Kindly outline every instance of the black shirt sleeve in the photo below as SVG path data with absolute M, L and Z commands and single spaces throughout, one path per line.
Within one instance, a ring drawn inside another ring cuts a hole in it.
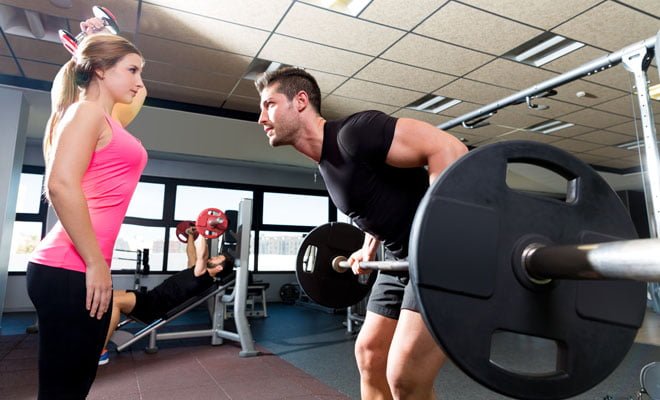
M 392 143 L 397 119 L 379 111 L 366 111 L 349 116 L 338 134 L 338 144 L 352 159 L 359 159 L 369 164 L 374 165 L 383 164 Z

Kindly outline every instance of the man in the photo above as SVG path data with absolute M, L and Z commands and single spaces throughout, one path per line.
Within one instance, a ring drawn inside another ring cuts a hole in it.
M 365 240 L 362 248 L 353 253 L 349 259 L 355 274 L 369 272 L 358 267 L 358 261 L 373 260 L 381 240 L 386 248 L 386 259 L 405 259 L 408 254 L 409 230 L 418 205 L 428 187 L 444 169 L 467 152 L 467 148 L 456 138 L 422 121 L 404 118 L 397 119 L 376 111 L 361 112 L 340 120 L 327 121 L 320 115 L 321 97 L 318 85 L 310 74 L 299 68 L 284 68 L 261 76 L 255 84 L 261 98 L 259 123 L 263 126 L 271 146 L 290 145 L 317 163 L 333 202 L 365 232 Z M 446 358 L 423 322 L 407 273 L 392 273 L 380 272 L 369 300 L 366 318 L 356 342 L 355 353 L 361 377 L 361 399 L 390 399 L 394 398 L 433 399 L 433 381 Z
M 188 237 L 187 247 L 188 263 L 188 268 L 173 275 L 154 288 L 145 293 L 123 290 L 114 290 L 113 297 L 111 320 L 104 348 L 99 360 L 99 365 L 105 365 L 109 360 L 107 345 L 118 325 L 121 314 L 132 316 L 145 323 L 151 323 L 187 300 L 203 292 L 213 285 L 215 278 L 226 268 L 233 267 L 233 260 L 227 255 L 219 255 L 208 259 L 207 239 L 201 236 L 194 240 L 195 228 L 191 227 L 186 230 Z

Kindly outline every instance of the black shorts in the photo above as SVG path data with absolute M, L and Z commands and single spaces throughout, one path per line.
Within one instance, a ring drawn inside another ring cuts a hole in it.
M 387 318 L 398 319 L 400 314 L 401 309 L 407 309 L 412 311 L 419 312 L 418 302 L 407 272 L 387 272 L 379 271 L 376 281 L 371 291 L 367 307 L 367 310 Z M 386 254 L 385 259 L 390 260 L 395 259 Z

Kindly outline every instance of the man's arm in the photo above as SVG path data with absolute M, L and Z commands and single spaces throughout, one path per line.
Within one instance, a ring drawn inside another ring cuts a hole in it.
M 386 158 L 386 163 L 392 166 L 406 168 L 413 167 L 428 166 L 429 179 L 431 184 L 442 171 L 468 151 L 466 146 L 453 136 L 425 122 L 407 118 L 400 118 L 397 122 L 395 129 L 394 137 Z

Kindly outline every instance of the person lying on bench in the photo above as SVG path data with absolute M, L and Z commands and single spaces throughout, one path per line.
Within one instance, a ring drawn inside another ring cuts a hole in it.
M 169 311 L 191 298 L 202 293 L 214 284 L 215 278 L 224 268 L 231 269 L 233 261 L 229 255 L 219 255 L 208 259 L 207 240 L 200 235 L 196 241 L 193 239 L 194 230 L 186 231 L 188 238 L 188 247 L 192 247 L 196 252 L 187 252 L 189 257 L 188 261 L 192 266 L 173 275 L 154 288 L 146 292 L 126 290 L 114 290 L 111 319 L 109 329 L 104 348 L 99 360 L 99 365 L 105 365 L 109 360 L 107 345 L 119 322 L 121 313 L 127 315 L 147 324 L 163 316 Z

